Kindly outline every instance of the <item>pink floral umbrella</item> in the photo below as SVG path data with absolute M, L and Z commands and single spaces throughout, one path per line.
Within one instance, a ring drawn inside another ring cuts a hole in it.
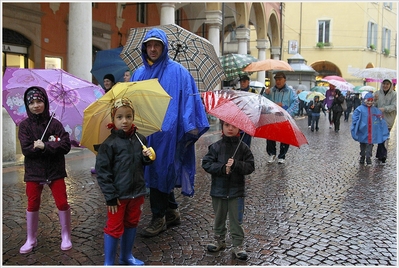
M 82 133 L 83 113 L 84 109 L 103 95 L 104 91 L 102 88 L 68 73 L 61 69 L 34 69 L 6 68 L 3 78 L 3 106 L 17 125 L 27 117 L 24 101 L 24 93 L 26 89 L 32 86 L 40 86 L 46 90 L 50 104 L 50 113 L 64 125 L 65 129 L 69 134 L 73 145 L 79 145 Z

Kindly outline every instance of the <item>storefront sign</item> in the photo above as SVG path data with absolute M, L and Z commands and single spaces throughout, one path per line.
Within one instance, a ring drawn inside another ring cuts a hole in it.
M 23 54 L 27 54 L 27 47 L 16 46 L 14 45 L 3 44 L 3 50 L 2 50 L 3 52 L 18 53 Z

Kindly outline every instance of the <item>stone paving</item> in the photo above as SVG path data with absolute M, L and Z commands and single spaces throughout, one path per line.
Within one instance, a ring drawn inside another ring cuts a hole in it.
M 236 260 L 231 253 L 231 238 L 227 237 L 228 248 L 214 254 L 205 250 L 213 235 L 212 227 L 213 215 L 209 193 L 209 176 L 200 166 L 201 157 L 206 153 L 208 145 L 221 137 L 217 123 L 196 143 L 197 157 L 196 193 L 192 198 L 181 196 L 179 189 L 175 190 L 182 217 L 181 225 L 173 227 L 153 238 L 137 236 L 133 253 L 135 257 L 144 261 L 146 265 L 255 265 L 278 266 L 397 266 L 397 183 L 396 126 L 387 144 L 389 154 L 387 162 L 384 166 L 373 160 L 373 165 L 367 167 L 359 165 L 359 144 L 352 139 L 349 131 L 350 123 L 341 121 L 341 131 L 337 134 L 329 127 L 327 118 L 322 114 L 319 132 L 311 132 L 307 127 L 307 118 L 295 118 L 310 143 L 299 148 L 291 146 L 288 152 L 285 164 L 268 164 L 265 153 L 266 143 L 264 139 L 253 138 L 252 149 L 256 159 L 256 171 L 247 178 L 247 194 L 243 227 L 246 233 L 245 246 L 249 256 L 247 261 Z M 20 162 L 3 164 L 2 265 L 42 266 L 47 265 L 90 266 L 103 264 L 103 228 L 105 223 L 106 207 L 95 177 L 90 174 L 90 167 L 94 166 L 95 156 L 86 149 L 74 149 L 67 157 L 67 169 L 69 176 L 67 180 L 68 194 L 72 212 L 72 234 L 73 248 L 68 251 L 60 251 L 60 228 L 57 212 L 51 193 L 47 187 L 43 192 L 38 235 L 38 245 L 31 253 L 24 255 L 18 253 L 26 238 L 25 210 L 26 206 L 25 186 L 23 180 L 23 167 Z M 146 199 L 138 233 L 149 223 L 151 216 L 148 199 Z

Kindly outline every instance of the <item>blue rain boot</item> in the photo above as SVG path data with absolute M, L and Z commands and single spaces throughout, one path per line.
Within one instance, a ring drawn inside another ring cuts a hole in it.
M 133 257 L 132 253 L 133 245 L 135 240 L 136 232 L 136 228 L 125 228 L 123 234 L 121 238 L 120 249 L 120 253 L 119 264 L 122 265 L 128 265 L 139 266 L 144 265 L 144 262 Z
M 107 266 L 114 265 L 115 261 L 116 252 L 118 244 L 119 239 L 113 237 L 109 235 L 104 233 L 104 256 L 105 254 L 104 266 Z

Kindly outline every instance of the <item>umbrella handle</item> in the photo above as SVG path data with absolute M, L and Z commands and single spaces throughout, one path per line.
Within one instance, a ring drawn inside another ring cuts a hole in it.
M 53 112 L 45 129 L 40 140 L 43 140 L 45 134 L 51 122 L 54 115 L 54 112 Z
M 156 155 L 154 149 L 152 147 L 148 147 L 149 150 L 151 151 L 151 156 L 148 157 L 152 160 L 155 160 L 156 159 Z M 146 150 L 147 148 L 145 145 L 142 145 L 143 150 Z
M 234 158 L 236 153 L 237 153 L 239 147 L 243 139 L 244 135 L 246 135 L 246 134 L 244 131 L 243 134 L 238 145 L 237 146 L 237 147 L 232 157 L 230 158 Z
M 154 149 L 151 147 L 148 148 L 148 150 L 149 148 L 151 152 L 151 156 L 149 157 L 151 160 L 155 160 L 156 159 L 156 155 Z M 146 150 L 147 148 L 142 142 L 136 132 L 135 134 L 136 136 L 140 143 L 141 143 L 143 150 Z

